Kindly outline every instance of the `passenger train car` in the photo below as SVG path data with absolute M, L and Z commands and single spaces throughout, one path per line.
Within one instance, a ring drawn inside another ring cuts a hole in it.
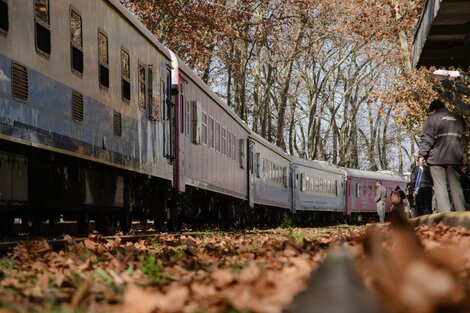
M 224 227 L 263 224 L 276 225 L 284 213 L 306 216 L 325 215 L 345 216 L 355 213 L 374 213 L 375 207 L 365 197 L 370 196 L 369 183 L 381 176 L 390 186 L 405 183 L 400 177 L 338 168 L 325 162 L 301 160 L 291 156 L 251 131 L 239 117 L 173 53 L 165 47 L 129 12 L 116 0 L 0 0 L 0 227 L 4 232 L 11 228 L 14 218 L 19 218 L 36 233 L 45 219 L 54 224 L 59 218 L 76 219 L 81 230 L 86 231 L 90 220 L 95 220 L 98 229 L 104 231 L 118 227 L 124 231 L 129 230 L 132 219 L 154 219 L 157 227 L 179 228 L 183 223 L 196 226 L 215 222 Z

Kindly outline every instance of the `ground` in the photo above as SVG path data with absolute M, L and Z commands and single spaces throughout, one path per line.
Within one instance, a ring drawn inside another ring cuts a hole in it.
M 190 235 L 175 235 L 163 234 L 157 238 L 124 244 L 119 237 L 102 243 L 98 234 L 90 235 L 86 241 L 76 243 L 68 236 L 69 245 L 61 250 L 53 250 L 45 240 L 20 244 L 0 259 L 0 312 L 128 312 L 139 313 L 162 312 L 282 312 L 307 285 L 312 273 L 316 271 L 332 246 L 342 247 L 350 253 L 362 282 L 379 301 L 384 310 L 391 312 L 468 312 L 470 295 L 470 232 L 463 228 L 451 228 L 440 224 L 436 226 L 420 226 L 415 230 L 407 225 L 398 223 L 394 228 L 387 225 L 350 226 L 344 225 L 326 228 L 289 228 L 247 232 L 243 233 L 203 232 Z

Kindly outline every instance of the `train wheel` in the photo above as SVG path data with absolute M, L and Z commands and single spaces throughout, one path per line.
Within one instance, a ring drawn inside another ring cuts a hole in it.
M 38 217 L 39 216 L 34 216 L 28 220 L 27 223 L 28 228 L 32 235 L 39 235 L 41 230 L 42 224 L 42 218 Z
M 102 214 L 99 214 L 96 218 L 95 223 L 96 221 L 96 230 L 102 234 L 106 234 L 108 231 L 110 226 L 109 221 L 106 215 Z
M 90 231 L 90 225 L 89 220 L 87 215 L 86 214 L 82 216 L 81 216 L 77 219 L 77 223 L 78 233 L 80 234 L 87 235 Z
M 0 220 L 0 235 L 7 235 L 11 233 L 14 223 L 14 218 L 11 214 L 7 213 L 3 213 L 2 216 L 2 218 Z
M 179 207 L 171 207 L 170 210 L 170 218 L 168 222 L 168 230 L 171 231 L 178 231 L 180 230 L 179 219 Z
M 130 210 L 128 209 L 123 209 L 120 215 L 119 222 L 120 230 L 125 233 L 129 232 L 132 226 L 132 214 Z

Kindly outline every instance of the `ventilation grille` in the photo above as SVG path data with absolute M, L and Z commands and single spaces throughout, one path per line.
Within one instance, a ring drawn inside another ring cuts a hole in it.
M 21 100 L 26 102 L 28 99 L 28 75 L 26 67 L 13 62 L 12 67 L 12 87 L 13 97 L 16 99 Z
M 117 112 L 114 112 L 113 121 L 114 136 L 121 137 L 122 135 L 122 114 Z
M 75 91 L 73 91 L 72 96 L 72 114 L 73 120 L 77 121 L 78 122 L 83 122 L 84 114 L 83 96 L 82 94 Z

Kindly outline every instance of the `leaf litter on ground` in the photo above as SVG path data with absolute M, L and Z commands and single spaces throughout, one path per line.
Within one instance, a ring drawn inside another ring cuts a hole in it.
M 121 312 L 140 313 L 163 312 L 244 312 L 279 313 L 293 301 L 296 295 L 304 290 L 312 273 L 324 259 L 330 246 L 348 246 L 353 253 L 357 270 L 364 283 L 381 301 L 386 312 L 468 312 L 470 295 L 469 289 L 470 259 L 470 232 L 462 228 L 451 228 L 441 224 L 413 229 L 404 221 L 399 219 L 388 226 L 340 226 L 321 228 L 280 228 L 261 232 L 238 233 L 206 232 L 199 235 L 163 235 L 150 239 L 123 243 L 119 236 L 104 242 L 99 234 L 92 234 L 84 241 L 76 244 L 70 236 L 65 237 L 68 244 L 63 250 L 54 251 L 44 239 L 20 244 L 0 260 L 0 312 Z

